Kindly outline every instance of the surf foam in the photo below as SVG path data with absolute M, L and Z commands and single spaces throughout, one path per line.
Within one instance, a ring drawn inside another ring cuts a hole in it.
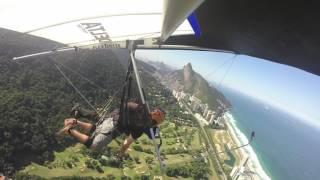
M 271 179 L 264 170 L 258 158 L 251 145 L 249 145 L 241 149 L 250 157 L 249 161 L 251 161 L 252 165 L 250 168 L 252 167 L 258 176 L 263 180 L 271 180 Z M 229 125 L 230 123 L 232 129 L 231 130 L 232 132 L 230 133 L 234 133 L 235 137 L 239 140 L 241 145 L 244 144 L 248 143 L 249 140 L 247 138 L 244 134 L 244 133 L 240 131 L 240 130 L 236 125 L 236 121 L 232 114 L 229 112 L 228 111 L 225 115 L 227 121 L 229 121 Z

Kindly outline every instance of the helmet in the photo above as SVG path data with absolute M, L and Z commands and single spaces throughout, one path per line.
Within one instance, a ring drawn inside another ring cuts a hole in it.
M 151 112 L 150 112 L 152 120 L 153 120 L 157 123 L 155 124 L 158 124 L 162 123 L 165 118 L 165 114 L 166 114 L 164 110 L 160 108 L 156 108 Z

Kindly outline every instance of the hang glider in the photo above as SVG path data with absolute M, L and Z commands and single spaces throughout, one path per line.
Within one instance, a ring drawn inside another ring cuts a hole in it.
M 231 1 L 221 0 L 207 0 L 195 11 L 201 30 L 201 36 L 198 38 L 189 35 L 175 36 L 170 37 L 165 43 L 174 45 L 180 44 L 212 49 L 221 49 L 231 51 L 237 54 L 242 54 L 265 59 L 271 61 L 295 67 L 315 74 L 320 75 L 319 51 L 320 47 L 320 39 L 318 34 L 320 29 L 319 21 L 320 15 L 319 9 L 315 1 L 311 1 L 269 0 L 260 1 L 252 0 Z
M 99 0 L 81 1 L 73 0 L 67 1 L 59 0 L 49 3 L 48 1 L 38 0 L 18 1 L 20 0 L 8 0 L 1 2 L 0 15 L 0 27 L 52 40 L 66 45 L 70 47 L 90 47 L 91 44 L 95 47 L 102 47 L 102 43 L 112 44 L 105 47 L 122 47 L 123 43 L 117 44 L 111 42 L 124 42 L 128 40 L 140 40 L 156 38 L 163 43 L 171 35 L 195 34 L 192 26 L 187 19 L 190 14 L 204 1 L 202 0 L 177 0 L 173 1 L 163 0 Z
M 209 50 L 219 49 L 223 51 L 253 56 L 296 67 L 315 74 L 320 75 L 320 67 L 317 61 L 320 57 L 318 51 L 320 47 L 320 42 L 317 34 L 320 28 L 317 21 L 320 16 L 316 5 L 311 2 L 297 2 L 282 0 L 256 1 L 252 0 L 238 1 L 206 0 L 155 0 L 102 0 L 81 1 L 71 0 L 67 1 L 57 0 L 53 2 L 34 0 L 23 1 L 15 0 L 2 0 L 0 4 L 0 27 L 20 32 L 42 37 L 62 43 L 69 47 L 80 46 L 84 48 L 101 48 L 126 47 L 125 40 L 143 40 L 152 45 L 185 45 L 183 46 L 156 46 L 158 47 L 174 49 Z M 50 53 L 50 50 L 39 54 Z M 199 21 L 195 21 L 194 14 Z

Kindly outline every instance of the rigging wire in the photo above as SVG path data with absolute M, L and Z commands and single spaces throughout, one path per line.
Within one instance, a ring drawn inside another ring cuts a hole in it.
M 207 80 L 208 78 L 208 77 L 213 75 L 214 74 L 218 71 L 221 69 L 219 68 L 221 68 L 227 64 L 230 63 L 225 72 L 220 81 L 217 85 L 216 87 L 219 88 L 227 76 L 232 66 L 236 59 L 234 58 L 238 55 L 237 54 L 233 54 L 235 55 L 225 61 L 221 64 L 217 68 L 206 75 L 205 76 Z
M 72 82 L 65 74 L 57 64 L 54 64 L 57 69 L 60 73 L 67 81 L 75 90 L 83 99 L 96 113 L 98 113 L 94 106 L 87 100 L 89 99 L 86 99 L 86 98 L 81 92 Z
M 118 90 L 114 92 L 113 95 L 106 99 L 106 102 L 102 107 L 100 111 L 98 111 L 94 108 L 95 112 L 97 112 L 99 116 L 100 117 L 102 118 L 108 111 L 111 106 L 112 103 L 115 97 L 121 90 L 121 89 Z M 85 77 L 81 74 L 73 70 L 67 66 L 63 65 L 65 64 L 60 63 L 54 59 L 52 58 L 53 61 L 57 64 L 74 73 L 75 74 L 79 75 L 82 78 L 92 85 L 100 89 L 105 91 L 107 89 L 105 89 L 100 86 L 96 84 L 92 81 L 89 79 Z M 57 68 L 62 75 L 65 77 L 66 77 L 64 73 L 62 73 L 60 72 L 64 72 L 60 69 L 62 68 Z M 88 103 L 90 101 L 86 100 L 84 100 Z M 92 105 L 89 105 L 92 109 L 93 107 Z M 80 90 L 75 90 L 78 92 L 80 92 Z M 72 81 L 69 78 L 70 82 Z M 84 97 L 84 94 L 83 96 L 80 97 Z M 74 85 L 73 87 L 75 87 Z
M 100 118 L 98 122 L 98 123 L 104 119 L 104 117 L 109 110 L 109 107 L 110 109 L 112 103 L 118 93 L 119 94 L 121 92 L 122 88 L 120 88 L 115 92 L 114 92 L 112 96 L 107 99 L 105 104 L 103 105 L 101 109 L 98 113 L 98 114 Z M 126 86 L 126 83 L 124 83 L 122 87 Z
M 92 85 L 100 89 L 105 91 L 107 89 L 103 88 L 95 83 L 91 80 L 85 77 L 81 74 L 78 72 L 73 70 L 69 67 L 53 59 L 52 59 L 53 61 L 66 69 L 81 77 L 82 78 Z
M 232 66 L 235 61 L 235 58 L 233 58 L 230 64 L 222 78 L 217 87 L 220 87 L 222 83 L 227 76 L 227 75 L 229 72 Z
M 216 154 L 216 155 L 229 152 L 234 151 L 236 150 L 244 147 L 250 145 L 253 140 L 255 136 L 255 132 L 253 131 L 252 130 L 251 135 L 249 142 L 246 144 L 245 144 L 238 146 L 232 148 L 224 151 L 218 152 L 213 153 Z M 231 58 L 232 60 L 230 64 L 227 68 L 223 76 L 217 86 L 217 88 L 219 88 L 227 76 L 230 71 L 232 66 L 234 63 L 236 59 L 234 58 L 238 55 L 236 54 L 234 54 L 236 55 Z M 218 66 L 220 67 L 218 68 L 214 71 L 213 71 L 214 73 L 220 68 L 225 65 L 229 60 L 226 61 L 226 62 L 222 64 L 222 66 Z
M 212 71 L 206 74 L 205 77 L 206 78 L 210 76 L 211 76 L 217 72 L 218 72 L 218 70 L 224 66 L 229 62 L 231 61 L 229 60 L 233 60 L 237 55 L 238 54 L 234 54 L 231 58 L 229 58 L 222 63 L 216 68 Z

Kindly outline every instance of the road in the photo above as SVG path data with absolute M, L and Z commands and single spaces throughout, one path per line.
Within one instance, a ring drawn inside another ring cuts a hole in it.
M 189 113 L 193 115 L 197 121 L 206 139 L 207 143 L 209 146 L 208 154 L 210 152 L 215 152 L 213 146 L 210 141 L 208 135 L 205 130 L 202 124 L 194 114 L 191 110 L 186 103 L 182 102 L 184 106 L 185 106 Z M 219 163 L 217 155 L 215 153 L 211 153 L 211 155 L 216 156 L 213 158 L 209 155 L 210 158 L 212 162 L 216 162 L 214 163 L 218 164 L 219 169 L 222 173 L 222 178 L 225 180 L 227 180 L 227 178 L 222 168 L 220 163 Z

